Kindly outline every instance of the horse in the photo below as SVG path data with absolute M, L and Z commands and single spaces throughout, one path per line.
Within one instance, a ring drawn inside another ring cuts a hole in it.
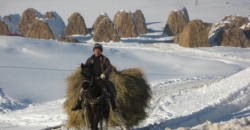
M 103 122 L 104 124 L 104 129 L 107 130 L 108 128 L 108 119 L 110 111 L 110 107 L 108 103 L 107 95 L 108 94 L 102 91 L 102 87 L 106 87 L 102 85 L 102 79 L 98 78 L 95 78 L 93 74 L 93 70 L 88 66 L 83 65 L 85 64 L 81 64 L 81 69 L 82 85 L 82 89 L 84 93 L 85 97 L 84 103 L 85 107 L 85 111 L 84 112 L 87 129 L 89 129 L 89 125 L 92 130 L 98 130 L 98 122 L 100 125 L 100 129 L 102 130 Z

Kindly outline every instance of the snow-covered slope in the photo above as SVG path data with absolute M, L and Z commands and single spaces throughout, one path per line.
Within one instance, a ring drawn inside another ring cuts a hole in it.
M 13 38 L 0 36 L 0 58 L 2 62 L 0 64 L 1 68 L 1 77 L 4 90 L 13 98 L 27 103 L 41 103 L 62 98 L 64 97 L 65 89 L 64 78 L 72 72 L 80 63 L 85 61 L 92 53 L 92 44 L 74 44 L 62 43 L 54 41 L 39 40 L 17 37 Z M 243 69 L 248 66 L 248 64 L 231 61 L 230 62 L 212 58 L 205 58 L 197 56 L 191 56 L 183 54 L 179 54 L 174 52 L 167 52 L 159 50 L 159 49 L 137 44 L 132 45 L 121 44 L 121 46 L 111 45 L 104 48 L 104 55 L 109 57 L 113 65 L 117 66 L 118 69 L 123 69 L 133 67 L 140 67 L 144 69 L 150 81 L 157 80 L 162 80 L 174 78 L 184 78 L 198 76 L 212 76 L 229 75 Z M 10 80 L 14 80 L 16 82 L 11 82 Z
M 0 97 L 10 97 L 22 104 L 21 109 L 30 106 L 37 105 L 52 101 L 63 99 L 66 87 L 64 80 L 80 63 L 85 61 L 92 53 L 92 44 L 71 44 L 58 42 L 50 40 L 39 40 L 20 37 L 14 37 L 0 36 L 0 61 L 1 59 L 0 68 L 1 90 L 5 94 Z M 228 51 L 233 55 L 234 59 L 230 60 L 231 55 L 224 55 L 224 52 L 216 52 L 217 48 L 205 48 L 191 49 L 183 48 L 175 44 L 164 44 L 160 43 L 150 44 L 132 44 L 120 43 L 120 45 L 114 44 L 104 45 L 104 55 L 108 56 L 113 64 L 119 69 L 123 69 L 133 67 L 140 67 L 144 69 L 154 92 L 158 95 L 161 95 L 156 88 L 164 88 L 164 91 L 171 93 L 164 85 L 169 84 L 171 85 L 181 83 L 183 84 L 194 81 L 200 81 L 207 82 L 223 78 L 226 76 L 233 74 L 250 66 L 249 61 L 244 59 L 249 59 L 249 49 L 237 48 L 234 49 L 230 48 L 217 47 L 224 51 Z M 156 110 L 155 112 L 151 112 L 150 117 L 139 127 L 150 125 L 150 122 L 157 122 L 167 120 L 168 113 L 157 107 L 150 110 Z M 13 114 L 17 116 L 22 116 L 15 111 L 3 114 L 1 120 L 9 123 L 8 119 L 15 119 L 9 118 Z M 184 115 L 190 113 L 201 110 L 210 103 L 208 102 L 194 110 L 192 104 Z M 12 123 L 8 125 L 4 123 L 2 126 L 17 125 L 28 127 L 35 125 L 24 120 L 26 125 L 22 125 L 22 121 L 18 122 Z M 47 118 L 42 118 L 37 122 L 38 128 L 49 126 L 48 124 L 41 125 L 40 121 L 47 121 Z M 172 113 L 170 117 L 175 118 L 184 114 L 177 111 Z M 59 122 L 53 124 L 58 125 L 64 122 L 66 116 L 62 114 Z M 172 92 L 182 93 L 182 87 L 177 87 Z M 168 98 L 162 98 L 160 102 L 167 104 Z M 16 110 L 15 104 L 13 104 L 13 109 L 5 108 L 5 111 Z M 20 110 L 20 114 L 33 108 L 28 107 L 28 109 Z M 174 106 L 185 105 L 178 100 L 179 104 L 171 104 Z M 28 114 L 31 119 L 37 116 L 35 111 L 33 116 Z M 188 85 L 187 89 L 194 87 L 196 84 Z M 201 90 L 195 91 L 198 97 Z M 181 100 L 186 95 L 180 95 Z M 152 107 L 157 102 L 152 101 Z M 50 106 L 56 107 L 54 103 Z M 159 113 L 163 118 L 158 117 Z M 241 55 L 234 54 L 239 52 Z M 205 100 L 208 97 L 204 96 Z M 157 96 L 153 98 L 158 99 Z M 205 84 L 202 82 L 201 85 Z
M 11 22 L 12 22 L 16 25 L 17 25 L 20 19 L 20 15 L 18 14 L 10 14 L 8 15 L 11 20 Z

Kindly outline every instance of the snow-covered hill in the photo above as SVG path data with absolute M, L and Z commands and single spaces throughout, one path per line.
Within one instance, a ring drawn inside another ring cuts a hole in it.
M 153 96 L 148 111 L 149 117 L 133 129 L 162 129 L 169 128 L 173 129 L 181 127 L 196 129 L 201 129 L 210 122 L 222 125 L 228 123 L 245 121 L 249 117 L 250 111 L 249 101 L 250 78 L 249 80 L 250 62 L 250 49 L 223 47 L 193 48 L 184 48 L 172 43 L 164 43 L 162 42 L 173 38 L 161 35 L 162 29 L 165 25 L 167 17 L 171 10 L 184 6 L 188 9 L 190 20 L 198 18 L 206 22 L 219 22 L 225 15 L 234 14 L 248 16 L 250 3 L 248 0 L 199 0 L 199 5 L 195 6 L 194 1 L 168 0 L 153 0 L 135 1 L 131 0 L 125 1 L 119 0 L 99 1 L 95 0 L 89 1 L 78 0 L 70 2 L 66 0 L 58 1 L 51 1 L 47 0 L 34 2 L 30 0 L 17 1 L 11 0 L 7 1 L 2 1 L 0 5 L 0 16 L 12 13 L 21 13 L 26 9 L 30 7 L 34 8 L 43 13 L 53 10 L 57 12 L 67 25 L 67 19 L 73 12 L 80 12 L 83 16 L 88 27 L 91 28 L 94 21 L 100 12 L 106 12 L 112 19 L 114 14 L 121 9 L 133 11 L 137 9 L 141 9 L 146 17 L 149 33 L 133 39 L 128 38 L 124 39 L 119 43 L 114 43 L 104 44 L 104 55 L 108 56 L 112 63 L 119 70 L 134 67 L 140 67 L 145 70 L 146 75 L 153 92 Z M 64 99 L 66 87 L 64 80 L 80 63 L 85 62 L 88 57 L 92 55 L 92 43 L 85 42 L 90 40 L 90 35 L 85 37 L 77 36 L 74 37 L 85 43 L 74 44 L 59 42 L 52 40 L 42 40 L 20 37 L 16 37 L 0 36 L 0 129 L 8 130 L 23 129 L 28 130 L 41 129 L 64 124 L 67 118 L 63 111 L 62 106 Z M 248 123 L 241 123 L 242 127 Z
M 148 110 L 150 114 L 148 119 L 137 127 L 149 127 L 164 128 L 160 125 L 157 125 L 182 116 L 186 116 L 185 120 L 195 116 L 191 113 L 202 113 L 198 111 L 205 111 L 215 109 L 219 106 L 224 105 L 224 102 L 220 102 L 220 98 L 225 100 L 230 98 L 230 94 L 238 93 L 242 88 L 248 82 L 247 78 L 241 81 L 244 77 L 248 77 L 248 70 L 243 70 L 250 66 L 249 57 L 249 49 L 220 47 L 191 49 L 183 48 L 175 44 L 165 43 L 159 43 L 143 45 L 144 44 L 132 44 L 121 43 L 120 45 L 114 44 L 108 45 L 104 45 L 104 55 L 108 56 L 113 64 L 119 69 L 123 69 L 133 67 L 140 67 L 144 69 L 153 91 L 155 95 L 151 103 L 151 108 Z M 66 115 L 64 115 L 61 107 L 65 93 L 66 86 L 64 80 L 80 63 L 85 61 L 92 53 L 92 44 L 80 43 L 82 44 L 71 44 L 58 42 L 50 40 L 41 40 L 18 37 L 14 37 L 0 36 L 0 60 L 4 62 L 0 63 L 2 99 L 13 101 L 12 107 L 5 107 L 4 102 L 1 102 L 1 127 L 12 129 L 15 125 L 27 128 L 37 125 L 37 128 L 43 128 L 47 126 L 59 125 L 66 121 Z M 237 79 L 233 77 L 229 79 L 224 78 L 242 70 L 244 71 L 236 75 Z M 21 110 L 16 111 L 16 104 L 20 104 Z M 235 83 L 226 87 L 225 82 Z M 216 95 L 216 92 L 225 94 L 223 96 Z M 190 126 L 198 125 L 203 122 L 197 122 Z M 197 103 L 197 99 L 204 100 L 204 102 Z M 222 116 L 229 116 L 229 112 Z M 243 85 L 238 84 L 244 81 Z M 188 102 L 181 102 L 185 99 Z M 170 126 L 167 123 L 164 127 Z M 215 103 L 214 107 L 209 107 Z M 225 90 L 231 90 L 226 93 Z M 244 106 L 239 108 L 243 110 Z M 219 80 L 223 80 L 216 84 Z M 213 98 L 211 94 L 215 94 Z

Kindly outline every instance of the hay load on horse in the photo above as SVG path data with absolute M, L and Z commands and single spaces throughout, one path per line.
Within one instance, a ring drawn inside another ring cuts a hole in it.
M 132 127 L 136 125 L 147 117 L 147 114 L 145 110 L 148 106 L 149 101 L 151 97 L 151 91 L 149 86 L 146 80 L 142 70 L 138 68 L 127 69 L 122 71 L 117 71 L 115 67 L 112 67 L 112 71 L 110 77 L 111 86 L 116 89 L 117 97 L 117 105 L 120 114 L 123 121 L 127 127 Z M 68 128 L 77 128 L 86 127 L 86 121 L 91 119 L 86 119 L 85 115 L 90 115 L 92 112 L 87 113 L 85 106 L 92 106 L 86 104 L 86 102 L 99 103 L 106 101 L 106 96 L 100 95 L 102 96 L 97 96 L 96 100 L 92 100 L 87 101 L 87 98 L 82 104 L 82 110 L 75 111 L 71 111 L 71 108 L 75 106 L 75 102 L 78 98 L 79 93 L 81 89 L 85 87 L 88 88 L 88 84 L 82 82 L 83 72 L 83 64 L 82 67 L 77 68 L 71 75 L 67 77 L 66 81 L 68 86 L 67 91 L 66 100 L 64 103 L 64 110 L 68 116 L 67 125 Z M 119 126 L 121 122 L 117 117 L 116 112 L 111 111 L 108 118 L 110 126 Z M 109 107 L 104 103 L 102 107 L 106 114 L 108 113 Z M 105 115 L 101 115 L 104 119 L 107 118 Z M 96 89 L 97 87 L 93 88 Z M 86 117 L 88 118 L 91 116 Z M 91 97 L 91 95 L 88 96 Z M 97 85 L 92 85 L 95 86 Z

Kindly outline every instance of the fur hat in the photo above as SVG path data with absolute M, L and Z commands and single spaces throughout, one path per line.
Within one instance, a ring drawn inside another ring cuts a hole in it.
M 103 49 L 103 48 L 101 44 L 97 43 L 96 42 L 93 48 L 93 52 L 95 48 L 96 50 L 97 48 L 101 50 L 102 53 Z

